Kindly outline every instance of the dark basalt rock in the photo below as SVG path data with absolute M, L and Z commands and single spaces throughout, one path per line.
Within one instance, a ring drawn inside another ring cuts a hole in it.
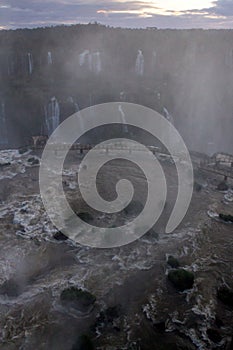
M 82 312 L 89 312 L 91 309 L 96 300 L 96 297 L 87 291 L 74 287 L 70 287 L 70 288 L 63 290 L 60 296 L 60 299 L 63 306 L 70 307 L 74 308 Z
M 169 256 L 167 262 L 167 264 L 173 268 L 178 268 L 180 265 L 179 261 L 175 258 L 173 256 Z
M 220 219 L 226 222 L 232 222 L 233 224 L 233 216 L 231 215 L 227 215 L 220 213 L 219 216 Z
M 212 329 L 208 329 L 207 331 L 207 334 L 210 340 L 215 343 L 219 343 L 222 339 L 222 338 L 218 330 L 214 329 L 210 328 Z
M 233 308 L 233 290 L 230 289 L 226 287 L 221 287 L 217 292 L 217 296 L 220 301 L 227 306 L 231 308 Z
M 10 166 L 12 164 L 9 162 L 5 163 L 1 163 L 0 165 L 0 169 L 2 169 L 2 168 Z
M 219 191 L 227 191 L 229 188 L 228 184 L 224 181 L 222 181 L 222 182 L 218 184 L 217 189 Z
M 23 147 L 21 148 L 20 148 L 18 152 L 20 153 L 18 154 L 22 154 L 21 155 L 27 152 L 28 152 L 28 148 L 27 147 Z
M 53 238 L 58 241 L 64 241 L 68 240 L 68 237 L 61 232 L 59 231 L 53 235 Z
M 40 161 L 39 163 L 39 159 L 33 157 L 28 159 L 28 163 L 30 163 L 32 165 L 39 165 Z
M 5 295 L 9 297 L 18 297 L 22 292 L 22 288 L 18 282 L 13 279 L 10 279 L 6 281 L 0 286 L 0 294 Z
M 166 323 L 163 321 L 159 322 L 154 324 L 155 330 L 159 332 L 160 333 L 164 333 L 166 329 Z
M 71 350 L 94 350 L 94 346 L 91 339 L 88 335 L 81 335 L 78 339 L 76 343 L 73 345 Z
M 194 182 L 194 189 L 196 192 L 200 192 L 202 189 L 202 185 L 196 182 Z
M 217 316 L 215 318 L 215 325 L 219 328 L 223 327 L 224 325 L 223 321 Z
M 117 306 L 110 307 L 105 310 L 101 311 L 99 315 L 96 320 L 95 324 L 92 326 L 92 330 L 95 332 L 97 328 L 103 328 L 106 330 L 107 328 L 112 329 L 112 327 L 116 331 L 120 331 L 120 328 L 115 325 L 113 327 L 113 323 L 115 319 L 119 318 L 121 315 L 122 310 L 120 305 L 115 305 Z
M 131 202 L 124 210 L 125 215 L 128 216 L 136 216 L 141 213 L 144 208 L 142 203 L 139 201 L 135 201 L 135 200 Z
M 93 218 L 91 214 L 87 212 L 82 212 L 77 214 L 80 219 L 86 222 L 90 222 L 93 221 Z
M 190 272 L 183 269 L 176 269 L 178 270 L 170 271 L 169 270 L 168 277 L 168 278 L 176 288 L 180 291 L 184 291 L 184 290 L 192 288 L 194 283 L 194 277 L 193 273 Z

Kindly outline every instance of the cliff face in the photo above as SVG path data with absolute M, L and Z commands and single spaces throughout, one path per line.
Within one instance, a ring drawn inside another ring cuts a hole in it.
M 13 147 L 25 144 L 33 134 L 50 134 L 59 122 L 78 110 L 94 104 L 121 100 L 140 104 L 153 108 L 167 117 L 171 113 L 175 124 L 190 149 L 212 153 L 220 151 L 232 152 L 233 112 L 233 32 L 229 30 L 163 30 L 115 29 L 93 24 L 29 30 L 0 31 L 0 147 Z

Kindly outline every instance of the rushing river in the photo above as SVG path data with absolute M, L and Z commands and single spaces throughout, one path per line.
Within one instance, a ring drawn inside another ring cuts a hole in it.
M 198 180 L 202 185 L 202 190 L 194 193 L 190 208 L 183 222 L 173 234 L 164 234 L 162 229 L 163 217 L 160 226 L 152 230 L 137 241 L 127 246 L 111 249 L 94 249 L 82 246 L 71 241 L 58 241 L 53 237 L 57 231 L 47 216 L 39 193 L 38 174 L 40 154 L 34 155 L 31 151 L 21 155 L 16 151 L 0 151 L 0 227 L 1 231 L 0 260 L 0 284 L 10 280 L 17 281 L 18 294 L 11 296 L 4 294 L 0 295 L 0 316 L 1 328 L 0 333 L 1 349 L 18 349 L 27 350 L 38 349 L 70 350 L 80 334 L 89 332 L 97 349 L 216 349 L 230 349 L 232 330 L 232 311 L 222 304 L 216 297 L 217 288 L 223 284 L 232 287 L 233 259 L 233 225 L 215 221 L 208 213 L 222 212 L 233 214 L 232 192 L 216 192 L 217 179 L 198 174 Z M 59 296 L 62 290 L 69 286 L 75 286 L 88 290 L 96 296 L 95 306 L 89 314 L 83 315 L 74 310 L 68 310 L 61 305 Z M 169 255 L 176 256 L 182 267 L 194 273 L 195 281 L 192 289 L 178 293 L 166 278 L 170 268 L 165 261 Z M 66 163 L 63 176 L 64 188 L 69 199 L 79 198 L 80 194 L 77 184 L 77 171 L 82 155 L 72 154 Z M 112 324 L 96 324 L 100 311 L 115 305 L 120 305 L 121 310 Z M 176 195 L 176 180 L 173 179 L 173 166 L 165 161 L 172 198 Z M 106 178 L 103 176 L 100 182 L 112 177 L 118 168 L 125 168 L 117 163 L 106 166 Z M 135 170 L 134 175 L 139 184 L 142 179 L 141 174 Z M 219 337 L 218 341 L 212 336 L 213 330 Z M 143 190 L 143 186 L 138 186 L 139 192 Z M 102 220 L 109 220 L 103 216 Z

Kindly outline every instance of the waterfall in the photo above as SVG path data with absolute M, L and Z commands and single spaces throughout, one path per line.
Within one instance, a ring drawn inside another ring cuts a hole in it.
M 126 101 L 126 92 L 125 91 L 121 91 L 120 94 L 120 101 Z
M 231 69 L 233 65 L 233 49 L 229 49 L 231 50 L 228 50 L 225 56 L 225 62 L 226 66 L 230 67 Z
M 84 52 L 79 55 L 79 65 L 82 66 L 86 64 L 88 65 L 88 67 L 89 71 L 95 73 L 95 74 L 99 74 L 101 72 L 102 68 L 100 53 L 101 52 L 90 53 L 90 51 L 89 50 L 85 50 Z
M 56 98 L 54 97 L 52 97 L 47 106 L 45 109 L 45 120 L 48 136 L 50 136 L 53 132 L 59 125 L 60 121 L 60 109 L 59 104 Z
M 101 61 L 100 52 L 95 52 L 97 53 L 93 53 L 92 58 L 92 70 L 95 74 L 99 74 L 101 72 L 102 68 Z
M 153 52 L 153 67 L 155 67 L 157 62 L 157 53 L 155 49 Z
M 121 121 L 123 125 L 124 123 L 123 128 L 123 132 L 128 133 L 128 128 L 125 117 L 125 114 L 122 108 L 122 105 L 119 105 L 118 109 L 121 115 Z
M 86 63 L 86 62 L 87 56 L 89 61 L 89 50 L 85 50 L 84 52 L 79 55 L 79 65 L 82 66 Z
M 142 51 L 143 50 L 138 50 L 138 53 L 136 61 L 135 70 L 137 75 L 139 76 L 143 76 L 144 74 L 144 57 Z
M 47 61 L 48 65 L 52 65 L 53 62 L 52 57 L 52 53 L 49 51 L 47 55 Z
M 169 113 L 167 109 L 164 107 L 163 110 L 165 118 L 172 124 L 174 125 L 174 120 L 173 116 Z
M 28 71 L 30 75 L 32 74 L 33 70 L 33 58 L 31 53 L 29 53 L 27 54 L 28 58 Z
M 5 108 L 5 104 L 3 101 L 0 106 L 0 143 L 1 145 L 5 145 L 8 144 L 7 126 L 6 121 Z
M 7 59 L 7 64 L 8 74 L 9 76 L 14 74 L 15 68 L 15 63 L 12 56 L 9 56 Z
M 69 102 L 74 105 L 75 113 L 79 112 L 80 110 L 78 103 L 76 102 L 72 96 L 71 95 L 68 99 Z M 84 121 L 82 116 L 80 112 L 79 116 L 80 124 L 80 128 L 83 133 L 84 130 Z

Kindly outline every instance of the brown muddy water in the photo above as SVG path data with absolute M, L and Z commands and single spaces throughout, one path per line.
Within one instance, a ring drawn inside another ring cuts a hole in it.
M 53 238 L 56 231 L 46 214 L 39 194 L 38 175 L 39 165 L 30 165 L 29 158 L 40 156 L 31 152 L 20 156 L 17 151 L 1 151 L 1 164 L 6 164 L 0 168 L 0 234 L 0 285 L 9 280 L 14 282 L 0 297 L 0 350 L 23 350 L 70 350 L 80 335 L 89 334 L 96 349 L 114 350 L 119 349 L 232 349 L 231 339 L 233 332 L 233 311 L 217 299 L 217 289 L 223 285 L 233 288 L 233 225 L 215 221 L 212 214 L 221 212 L 233 215 L 232 191 L 220 192 L 216 190 L 216 186 L 222 179 L 210 174 L 195 172 L 196 180 L 203 188 L 199 191 L 194 191 L 191 206 L 181 225 L 171 234 L 164 234 L 164 227 L 175 201 L 177 190 L 177 182 L 173 165 L 167 160 L 163 161 L 168 183 L 169 195 L 164 213 L 158 224 L 138 241 L 123 247 L 111 249 L 93 249 L 76 244 L 69 240 L 60 242 Z M 133 175 L 137 193 L 136 200 L 145 200 L 145 189 L 143 174 L 137 169 L 131 170 L 132 165 L 118 160 L 106 165 L 102 175 L 98 179 L 99 186 L 105 191 L 106 198 L 114 197 L 115 173 L 120 178 L 125 171 Z M 87 290 L 96 296 L 96 302 L 93 309 L 87 314 L 80 314 L 76 309 L 68 309 L 61 305 L 60 292 L 70 286 L 75 286 Z M 89 210 L 81 200 L 77 182 L 77 172 L 81 156 L 71 152 L 65 165 L 64 178 L 64 189 L 74 209 Z M 167 275 L 170 268 L 166 261 L 170 254 L 179 260 L 181 267 L 194 273 L 195 278 L 193 288 L 179 293 L 168 280 Z M 99 314 L 110 307 L 116 307 L 116 311 L 111 319 L 101 321 Z M 108 226 L 126 219 L 122 216 L 97 218 Z

